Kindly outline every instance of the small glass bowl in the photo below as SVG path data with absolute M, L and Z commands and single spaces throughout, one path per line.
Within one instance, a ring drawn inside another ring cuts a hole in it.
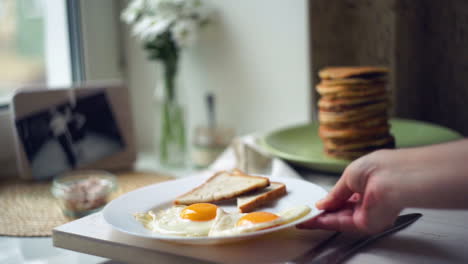
M 117 188 L 117 181 L 115 176 L 109 172 L 96 170 L 83 170 L 79 171 L 75 171 L 64 174 L 54 179 L 51 190 L 52 194 L 60 201 L 60 205 L 64 214 L 69 217 L 78 218 L 98 211 L 103 208 L 108 201 L 110 196 Z

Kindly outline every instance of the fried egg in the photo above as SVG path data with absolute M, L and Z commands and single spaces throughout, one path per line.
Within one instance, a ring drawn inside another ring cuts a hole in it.
M 163 234 L 182 236 L 198 237 L 199 236 L 207 236 L 212 226 L 217 215 L 222 209 L 213 204 L 205 203 L 198 203 L 187 206 L 176 206 L 160 211 L 156 214 L 151 211 L 144 213 L 138 213 L 134 215 L 137 221 L 141 222 L 145 228 Z
M 291 208 L 276 214 L 268 212 L 255 212 L 246 214 L 232 213 L 220 213 L 215 220 L 208 236 L 227 236 L 245 233 L 252 232 L 290 223 L 307 215 L 311 210 L 309 206 L 303 205 Z
M 230 213 L 223 210 L 214 204 L 204 203 L 199 203 L 188 206 L 174 206 L 161 211 L 155 214 L 151 211 L 144 213 L 138 213 L 133 216 L 146 228 L 162 234 L 192 237 L 199 237 L 208 236 L 212 237 L 227 236 L 257 231 L 289 223 L 307 215 L 311 211 L 310 207 L 304 205 L 291 208 L 276 214 L 268 212 L 254 212 L 246 214 L 234 212 Z

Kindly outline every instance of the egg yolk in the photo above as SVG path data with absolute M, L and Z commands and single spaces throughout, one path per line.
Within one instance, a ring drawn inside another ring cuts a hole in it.
M 237 225 L 238 226 L 247 226 L 260 223 L 267 222 L 268 222 L 276 219 L 280 217 L 272 213 L 266 212 L 254 212 L 246 215 L 245 215 L 238 220 Z
M 183 219 L 187 219 L 193 221 L 208 221 L 214 219 L 216 216 L 217 209 L 218 207 L 216 205 L 208 203 L 198 203 L 188 206 L 181 211 L 180 216 Z

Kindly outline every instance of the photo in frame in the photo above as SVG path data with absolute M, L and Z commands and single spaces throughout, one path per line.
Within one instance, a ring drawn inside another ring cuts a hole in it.
M 82 86 L 66 89 L 42 90 L 24 90 L 15 94 L 13 98 L 14 127 L 15 131 L 19 172 L 22 178 L 41 180 L 48 179 L 68 171 L 85 168 L 110 170 L 131 168 L 135 159 L 135 150 L 129 103 L 126 89 L 121 85 L 108 83 Z

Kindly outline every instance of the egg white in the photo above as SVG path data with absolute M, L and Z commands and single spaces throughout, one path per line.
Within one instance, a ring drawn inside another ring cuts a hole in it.
M 213 237 L 228 236 L 252 232 L 276 226 L 287 224 L 303 217 L 311 211 L 310 206 L 302 205 L 287 209 L 277 214 L 280 217 L 271 221 L 260 223 L 256 223 L 246 226 L 235 226 L 240 218 L 247 214 L 234 212 L 230 213 L 226 212 L 220 208 L 217 208 L 217 213 L 215 219 L 207 221 L 193 221 L 186 219 L 180 218 L 181 211 L 187 206 L 175 206 L 162 210 L 155 214 L 151 211 L 144 213 L 138 213 L 134 215 L 137 221 L 143 224 L 145 228 L 162 234 L 192 237 L 201 237 L 206 236 Z
M 218 214 L 217 215 L 215 219 L 211 229 L 208 235 L 209 236 L 221 236 L 230 235 L 229 231 L 233 229 L 240 218 L 247 214 L 232 212 L 234 213 L 228 213 L 223 211 Z
M 207 236 L 215 220 L 203 221 L 194 221 L 187 219 L 180 218 L 181 211 L 187 206 L 175 206 L 159 211 L 156 215 L 151 211 L 144 213 L 135 214 L 135 218 L 142 223 L 144 227 L 158 233 L 170 235 L 185 236 L 192 237 Z M 217 215 L 223 210 L 219 208 L 217 210 Z
M 247 214 L 233 213 L 224 213 L 217 216 L 209 233 L 209 235 L 214 237 L 235 235 L 239 234 L 252 232 L 272 227 L 286 224 L 294 221 L 303 217 L 308 214 L 311 210 L 309 206 L 303 205 L 290 208 L 277 214 L 279 217 L 276 219 L 271 221 L 260 223 L 254 223 L 250 225 L 246 226 L 236 226 L 237 222 L 242 216 Z

